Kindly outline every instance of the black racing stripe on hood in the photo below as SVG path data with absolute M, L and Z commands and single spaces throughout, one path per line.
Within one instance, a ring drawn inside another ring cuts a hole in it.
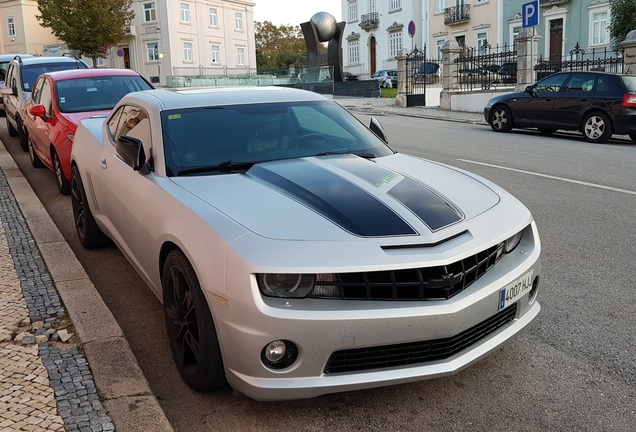
M 399 201 L 412 211 L 433 231 L 435 231 L 460 221 L 464 218 L 458 211 L 442 198 L 424 186 L 408 178 L 404 178 L 388 192 L 389 194 Z
M 433 231 L 450 225 L 463 219 L 462 215 L 458 212 L 445 200 L 424 186 L 408 178 L 404 178 L 389 190 L 389 194 L 408 208 Z M 329 163 L 362 179 L 377 187 L 393 182 L 398 178 L 398 174 L 366 159 L 354 156 L 330 159 Z
M 266 168 L 260 165 L 253 166 L 245 175 L 266 184 L 284 194 L 289 196 L 307 206 L 342 228 L 355 235 L 366 237 L 413 235 L 418 234 L 415 230 L 391 209 L 373 196 L 356 185 L 329 171 L 308 161 L 294 160 L 293 162 L 272 164 Z

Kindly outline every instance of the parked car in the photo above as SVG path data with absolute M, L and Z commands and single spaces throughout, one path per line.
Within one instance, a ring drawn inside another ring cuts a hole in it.
M 33 57 L 32 55 L 23 53 L 19 54 L 16 53 L 12 54 L 0 54 L 0 89 L 4 87 L 6 75 L 11 60 L 12 60 L 18 56 L 22 58 L 28 58 Z M 4 116 L 5 114 L 3 99 L 0 94 L 0 116 Z
M 393 70 L 380 70 L 375 72 L 375 73 L 371 75 L 371 79 L 376 79 L 379 83 L 381 88 L 397 88 L 398 80 L 398 76 L 397 71 Z
M 484 117 L 495 132 L 507 132 L 516 127 L 533 127 L 544 133 L 552 133 L 560 129 L 567 130 L 577 130 L 582 132 L 584 139 L 590 142 L 606 142 L 614 134 L 628 134 L 636 143 L 636 76 L 597 72 L 562 72 L 553 74 L 526 88 L 524 92 L 503 94 L 490 99 L 484 110 Z
M 225 382 L 249 397 L 262 400 L 306 398 L 336 392 L 409 382 L 454 373 L 483 358 L 524 329 L 539 313 L 540 240 L 531 213 L 518 200 L 488 181 L 461 170 L 391 151 L 380 123 L 372 118 L 369 129 L 334 101 L 304 90 L 262 87 L 176 91 L 158 90 L 131 93 L 124 97 L 106 119 L 85 119 L 78 127 L 72 151 L 71 199 L 78 237 L 85 247 L 94 248 L 113 240 L 162 301 L 170 346 L 182 379 L 194 390 L 211 390 Z
M 123 96 L 130 92 L 154 89 L 153 85 L 138 73 L 128 69 L 107 69 L 76 69 L 42 74 L 36 81 L 32 95 L 26 105 L 24 120 L 27 136 L 29 154 L 33 167 L 38 168 L 45 166 L 54 171 L 58 187 L 61 193 L 66 194 L 70 193 L 70 181 L 71 175 L 70 156 L 77 125 L 82 119 L 94 116 L 107 114 Z
M 26 103 L 30 96 L 36 80 L 42 73 L 60 70 L 89 68 L 87 64 L 78 58 L 65 56 L 59 57 L 41 57 L 23 58 L 17 55 L 9 64 L 4 88 L 0 89 L 0 93 L 3 97 L 6 115 L 7 128 L 10 136 L 19 138 L 20 146 L 24 151 L 28 151 L 28 144 L 24 121 Z
M 344 72 L 343 75 L 344 75 L 343 77 L 344 81 L 358 81 L 359 79 L 359 77 L 349 72 Z
M 517 62 L 508 62 L 502 64 L 497 70 L 496 82 L 506 84 L 513 84 L 517 83 Z
M 419 83 L 423 82 L 428 83 L 435 83 L 439 82 L 440 66 L 438 63 L 426 61 L 417 66 L 413 74 L 413 79 L 415 83 Z

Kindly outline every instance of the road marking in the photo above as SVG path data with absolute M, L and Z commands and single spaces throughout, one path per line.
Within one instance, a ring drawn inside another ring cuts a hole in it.
M 457 159 L 460 161 L 485 166 L 526 174 L 570 183 L 587 186 L 600 189 L 608 190 L 612 191 L 636 196 L 636 191 L 634 191 L 623 189 L 607 186 L 571 179 L 539 173 L 523 170 L 491 164 L 480 162 L 463 159 Z

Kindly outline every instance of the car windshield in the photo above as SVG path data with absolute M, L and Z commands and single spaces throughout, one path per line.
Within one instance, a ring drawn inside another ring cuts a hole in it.
M 296 102 L 249 104 L 169 110 L 162 112 L 162 128 L 168 175 L 202 174 L 244 171 L 256 163 L 268 161 L 329 154 L 354 154 L 369 158 L 393 154 L 392 150 L 380 139 L 343 108 L 330 101 L 318 102 Z
M 78 78 L 60 81 L 57 81 L 55 85 L 57 98 L 57 102 L 60 112 L 67 113 L 72 113 L 103 110 L 109 110 L 113 108 L 122 97 L 131 92 L 152 89 L 151 85 L 140 76 L 98 76 L 100 77 Z
M 79 61 L 74 62 L 64 62 L 45 64 L 24 65 L 21 69 L 22 77 L 22 90 L 26 92 L 31 92 L 36 80 L 42 73 L 73 69 L 81 69 L 86 68 L 85 64 Z

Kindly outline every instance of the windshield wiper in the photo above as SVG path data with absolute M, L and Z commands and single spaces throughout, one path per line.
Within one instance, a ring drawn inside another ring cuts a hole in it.
M 334 151 L 332 152 L 321 152 L 315 155 L 316 156 L 338 155 L 347 154 L 355 155 L 356 156 L 367 159 L 371 159 L 376 157 L 376 155 L 372 153 L 368 153 L 360 152 L 360 153 L 345 151 Z
M 203 166 L 197 167 L 187 168 L 177 171 L 177 176 L 196 174 L 208 172 L 224 172 L 245 171 L 249 170 L 252 166 L 259 162 L 236 162 L 229 160 L 220 163 L 216 165 Z

